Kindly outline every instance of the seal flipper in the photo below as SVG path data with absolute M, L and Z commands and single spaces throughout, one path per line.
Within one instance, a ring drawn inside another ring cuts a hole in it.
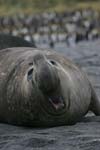
M 92 86 L 91 89 L 91 98 L 90 109 L 95 115 L 99 116 L 100 114 L 100 101 L 97 96 L 95 91 L 94 90 Z

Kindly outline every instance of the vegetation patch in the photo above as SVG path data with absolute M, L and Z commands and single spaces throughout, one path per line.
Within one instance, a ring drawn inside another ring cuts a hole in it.
M 60 12 L 68 10 L 79 9 L 89 8 L 90 7 L 95 10 L 99 10 L 100 12 L 100 0 L 69 0 L 71 1 L 67 0 L 42 0 L 44 1 L 40 0 L 20 0 L 22 1 L 18 0 L 0 0 L 0 15 L 10 15 L 20 13 L 22 12 L 27 14 L 34 13 L 39 13 L 44 12 L 55 11 Z

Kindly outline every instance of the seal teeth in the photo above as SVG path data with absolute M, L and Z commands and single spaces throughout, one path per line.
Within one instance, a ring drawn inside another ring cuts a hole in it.
M 62 98 L 60 97 L 51 97 L 53 98 L 49 98 L 49 100 L 53 106 L 56 110 L 60 109 L 64 107 L 64 103 Z

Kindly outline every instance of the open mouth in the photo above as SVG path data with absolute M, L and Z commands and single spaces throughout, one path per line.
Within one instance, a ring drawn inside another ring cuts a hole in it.
M 61 109 L 65 106 L 63 97 L 59 96 L 51 96 L 53 97 L 49 97 L 49 100 L 53 106 L 56 110 Z

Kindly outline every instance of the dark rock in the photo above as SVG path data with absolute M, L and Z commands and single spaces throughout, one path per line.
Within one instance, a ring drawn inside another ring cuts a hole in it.
M 11 47 L 35 47 L 34 43 L 29 42 L 20 37 L 13 36 L 5 34 L 0 34 L 0 49 L 3 49 Z

